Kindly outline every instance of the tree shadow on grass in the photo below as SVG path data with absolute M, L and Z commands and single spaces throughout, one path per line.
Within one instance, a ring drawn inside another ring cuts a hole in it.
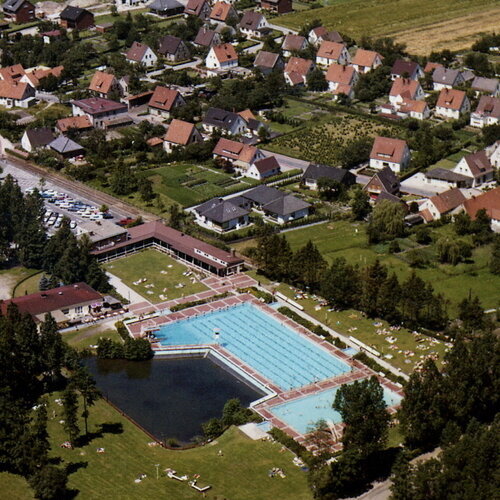
M 72 474 L 76 472 L 80 469 L 83 469 L 88 467 L 88 462 L 86 461 L 82 461 L 78 462 L 71 462 L 67 464 L 65 468 L 68 475 Z
M 75 447 L 81 448 L 89 444 L 94 440 L 102 437 L 106 434 L 123 434 L 123 427 L 122 423 L 108 423 L 99 424 L 99 429 L 95 432 L 90 432 L 81 436 L 76 440 Z

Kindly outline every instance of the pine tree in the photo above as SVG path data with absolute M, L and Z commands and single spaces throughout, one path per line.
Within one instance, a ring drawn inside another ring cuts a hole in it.
M 381 264 L 377 258 L 373 265 L 367 267 L 362 274 L 362 290 L 360 306 L 363 311 L 371 318 L 376 317 L 377 315 L 377 304 L 379 291 L 382 284 L 387 279 L 387 268 Z
M 63 393 L 62 397 L 64 414 L 64 428 L 68 435 L 69 442 L 73 445 L 78 437 L 80 431 L 78 423 L 78 401 L 77 394 L 71 386 L 68 386 Z
M 39 282 L 39 290 L 41 291 L 45 291 L 49 289 L 50 284 L 49 279 L 45 276 L 47 275 L 43 274 Z
M 459 304 L 459 318 L 462 322 L 462 327 L 466 333 L 470 333 L 479 331 L 483 329 L 485 325 L 485 319 L 484 310 L 477 295 L 473 297 L 470 296 L 462 300 Z
M 500 275 L 500 235 L 496 235 L 494 241 L 491 255 L 491 259 L 489 264 L 491 273 L 496 275 Z
M 358 269 L 348 264 L 344 258 L 339 258 L 334 260 L 330 268 L 325 272 L 321 282 L 321 294 L 330 304 L 339 309 L 352 308 L 358 304 L 360 287 L 360 277 Z
M 323 274 L 327 266 L 326 262 L 312 241 L 309 240 L 308 243 L 298 250 L 294 255 L 292 261 L 292 272 L 297 283 L 301 284 L 312 291 L 316 291 L 319 287 Z
M 85 434 L 88 435 L 88 427 L 89 407 L 94 405 L 97 400 L 101 397 L 101 393 L 97 388 L 94 380 L 86 368 L 80 367 L 73 376 L 71 382 L 76 390 L 80 393 L 83 403 L 83 407 L 82 416 L 84 420 L 85 430 Z
M 377 310 L 377 315 L 392 324 L 396 324 L 400 321 L 401 317 L 398 307 L 400 298 L 401 290 L 398 279 L 395 273 L 385 279 L 379 288 L 377 296 L 376 308 Z
M 66 346 L 58 330 L 56 322 L 50 313 L 47 313 L 40 327 L 41 358 L 42 358 L 45 370 L 48 373 L 52 380 L 56 379 L 60 376 L 62 367 L 63 367 L 66 350 Z

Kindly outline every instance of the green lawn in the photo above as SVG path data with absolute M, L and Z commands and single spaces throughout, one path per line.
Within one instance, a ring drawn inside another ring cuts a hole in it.
M 205 286 L 199 282 L 192 283 L 191 278 L 182 274 L 189 269 L 170 257 L 158 251 L 152 249 L 148 249 L 130 256 L 119 259 L 105 265 L 106 270 L 122 279 L 125 283 L 148 300 L 154 303 L 190 295 L 199 292 L 207 290 Z M 147 278 L 145 282 L 135 285 L 133 284 L 143 278 Z M 183 283 L 183 287 L 176 286 Z
M 170 204 L 176 202 L 184 206 L 194 205 L 204 199 L 222 195 L 231 190 L 238 188 L 242 190 L 251 187 L 258 182 L 247 178 L 242 181 L 232 179 L 231 175 L 225 173 L 221 171 L 190 165 L 182 164 L 171 165 L 141 172 L 139 175 L 148 177 L 153 183 L 153 189 L 157 193 L 164 199 L 165 204 Z
M 18 285 L 13 296 L 17 297 L 28 294 L 35 293 L 39 291 L 39 282 L 41 277 L 43 273 L 39 272 L 34 274 L 24 281 Z M 35 272 L 37 271 L 32 271 Z
M 323 0 L 326 7 L 292 13 L 273 19 L 275 24 L 298 30 L 307 23 L 315 19 L 320 19 L 327 28 L 335 29 L 358 40 L 361 36 L 366 35 L 374 37 L 393 36 L 407 43 L 410 50 L 421 54 L 428 53 L 435 47 L 443 48 L 442 44 L 454 42 L 463 43 L 462 47 L 467 46 L 470 36 L 482 32 L 493 31 L 495 24 L 498 28 L 498 17 L 500 10 L 497 0 L 444 0 L 437 2 L 430 0 L 399 0 L 396 6 L 393 0 L 380 0 L 368 2 L 361 0 Z
M 362 266 L 371 263 L 377 258 L 392 271 L 396 272 L 400 280 L 405 279 L 411 274 L 412 270 L 405 259 L 404 251 L 400 254 L 388 254 L 386 245 L 368 246 L 364 223 L 353 223 L 346 221 L 335 221 L 287 232 L 286 236 L 293 250 L 305 244 L 309 239 L 314 242 L 326 260 L 331 263 L 335 258 L 343 257 L 350 262 Z M 436 291 L 445 295 L 451 302 L 451 313 L 456 312 L 456 305 L 470 293 L 478 295 L 484 308 L 493 308 L 498 306 L 500 301 L 500 277 L 489 273 L 488 266 L 491 250 L 489 246 L 474 249 L 472 262 L 459 264 L 454 266 L 432 262 L 435 252 L 435 244 L 423 249 L 431 259 L 431 263 L 428 267 L 416 270 L 417 275 L 430 282 Z M 432 230 L 435 241 L 443 234 L 454 234 L 451 225 Z M 399 241 L 403 250 L 410 249 L 418 246 L 412 237 Z M 254 239 L 233 245 L 240 251 L 255 244 Z
M 9 492 L 8 495 L 9 500 L 30 500 L 35 498 L 33 492 L 29 486 L 27 482 L 23 477 L 6 472 L 0 472 L 0 487 L 2 492 Z
M 211 445 L 184 451 L 175 451 L 149 446 L 150 438 L 101 399 L 90 410 L 90 432 L 97 432 L 102 424 L 108 424 L 109 431 L 94 439 L 86 446 L 72 450 L 61 449 L 59 445 L 67 439 L 59 421 L 62 417 L 62 408 L 54 403 L 49 410 L 49 431 L 55 455 L 63 457 L 63 465 L 74 470 L 69 479 L 69 487 L 80 491 L 76 498 L 87 499 L 144 499 L 166 498 L 178 500 L 188 500 L 202 498 L 201 494 L 192 489 L 188 485 L 166 477 L 163 472 L 166 467 L 174 468 L 180 475 L 186 474 L 191 477 L 195 474 L 200 474 L 200 482 L 213 486 L 206 497 L 213 500 L 227 498 L 238 500 L 279 500 L 283 499 L 306 500 L 313 498 L 307 488 L 306 474 L 292 464 L 293 455 L 289 452 L 280 453 L 281 444 L 249 440 L 236 428 L 232 428 Z M 4 486 L 4 482 L 0 479 L 2 491 L 8 491 L 11 498 L 32 498 L 26 495 L 26 486 L 22 480 L 9 476 L 5 485 L 9 485 L 9 491 Z M 281 467 L 286 473 L 286 479 L 270 479 L 266 472 L 273 467 Z M 142 473 L 148 477 L 138 484 L 133 481 Z M 156 469 L 155 464 L 159 464 L 160 477 L 156 480 Z M 105 453 L 96 453 L 97 448 L 104 448 Z M 223 451 L 223 456 L 218 456 L 219 449 Z M 53 409 L 57 413 L 53 419 Z M 61 395 L 55 394 L 53 400 Z
M 2 270 L 0 268 L 0 298 L 7 299 L 12 297 L 17 284 L 26 279 L 28 280 L 21 284 L 18 291 L 16 289 L 16 296 L 23 295 L 26 289 L 27 293 L 32 293 L 38 291 L 38 282 L 40 275 L 36 278 L 30 279 L 30 276 L 32 276 L 39 272 L 39 271 L 19 266 L 13 268 Z
M 88 348 L 89 346 L 97 344 L 97 341 L 102 337 L 110 338 L 114 341 L 120 341 L 121 337 L 115 329 L 108 329 L 102 330 L 102 325 L 96 325 L 79 329 L 69 332 L 61 334 L 66 343 L 74 347 L 80 349 Z

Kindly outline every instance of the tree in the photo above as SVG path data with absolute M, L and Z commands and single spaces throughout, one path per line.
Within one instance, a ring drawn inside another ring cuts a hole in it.
M 319 193 L 321 198 L 327 201 L 332 201 L 341 198 L 345 191 L 345 185 L 338 181 L 337 180 L 325 177 L 323 177 L 318 179 L 317 184 Z
M 470 333 L 482 330 L 485 324 L 484 310 L 482 307 L 478 296 L 471 297 L 470 296 L 462 300 L 459 304 L 459 318 L 462 322 L 462 327 L 466 333 Z
M 64 428 L 68 435 L 68 440 L 73 446 L 80 432 L 78 421 L 78 401 L 77 394 L 71 386 L 68 386 L 63 393 L 62 397 L 63 405 L 64 425 L 63 423 Z
M 471 233 L 472 226 L 472 222 L 470 216 L 465 212 L 461 212 L 456 215 L 455 214 L 453 227 L 457 235 L 461 236 L 466 235 Z
M 174 229 L 180 230 L 184 216 L 183 212 L 182 211 L 176 203 L 173 204 L 169 206 L 168 215 L 169 225 Z
M 39 281 L 39 290 L 41 291 L 45 291 L 49 289 L 50 282 L 49 281 L 49 280 L 44 273 Z
M 384 447 L 387 441 L 390 416 L 387 410 L 382 387 L 375 376 L 368 379 L 341 386 L 336 393 L 333 408 L 340 413 L 345 424 L 342 441 L 345 452 L 353 450 L 359 452 L 360 456 L 365 458 Z
M 89 407 L 94 405 L 97 400 L 101 397 L 101 392 L 97 389 L 95 381 L 85 367 L 80 366 L 72 377 L 71 382 L 73 386 L 81 395 L 83 406 L 82 416 L 84 420 L 85 430 L 85 434 L 88 435 L 88 427 Z
M 53 317 L 50 313 L 47 313 L 40 327 L 41 358 L 43 359 L 44 367 L 44 371 L 49 374 L 50 378 L 53 380 L 59 378 L 64 364 L 64 360 L 66 352 L 66 346 L 58 330 L 57 325 Z
M 360 189 L 355 189 L 354 193 L 350 203 L 352 214 L 354 220 L 362 220 L 366 218 L 370 213 L 372 209 L 369 200 L 369 196 L 364 190 Z
M 152 187 L 152 183 L 149 179 L 143 178 L 141 178 L 138 184 L 139 188 L 139 193 L 143 201 L 148 202 L 154 199 L 155 198 L 155 194 Z
M 319 68 L 315 68 L 314 70 L 310 72 L 307 76 L 307 86 L 309 90 L 314 91 L 326 91 L 328 88 L 328 84 L 325 78 L 324 74 Z
M 377 315 L 377 301 L 380 288 L 382 284 L 387 278 L 387 268 L 381 264 L 377 258 L 373 265 L 368 266 L 363 272 L 361 281 L 362 285 L 360 304 L 361 309 L 371 318 L 376 317 Z
M 220 420 L 216 418 L 212 418 L 207 422 L 202 425 L 203 432 L 207 439 L 213 439 L 221 435 L 224 429 Z
M 308 243 L 299 249 L 293 256 L 291 266 L 292 273 L 296 281 L 312 291 L 318 290 L 323 273 L 327 266 L 326 262 L 317 248 L 312 241 L 308 241 Z
M 494 239 L 493 248 L 492 247 L 491 257 L 489 265 L 491 274 L 500 275 L 500 235 L 496 235 Z
M 375 243 L 383 241 L 391 240 L 395 238 L 404 236 L 405 232 L 404 217 L 405 213 L 403 207 L 398 203 L 394 203 L 388 200 L 383 200 L 376 205 L 371 215 L 367 229 L 368 239 L 370 243 Z
M 321 295 L 333 306 L 340 309 L 352 308 L 357 305 L 359 298 L 359 291 L 361 286 L 359 273 L 358 269 L 348 264 L 344 258 L 337 258 L 332 263 L 331 267 L 325 272 L 321 282 Z
M 338 155 L 338 159 L 342 167 L 346 169 L 350 169 L 356 167 L 369 160 L 370 153 L 373 145 L 373 139 L 362 135 L 361 137 L 351 140 L 343 147 Z
M 66 496 L 67 474 L 65 470 L 52 465 L 45 465 L 31 477 L 29 481 L 30 485 L 34 490 L 36 497 L 42 500 L 55 500 L 67 497 Z
M 385 279 L 378 290 L 376 306 L 377 315 L 392 324 L 394 324 L 400 321 L 401 317 L 398 307 L 401 291 L 398 279 L 395 273 Z

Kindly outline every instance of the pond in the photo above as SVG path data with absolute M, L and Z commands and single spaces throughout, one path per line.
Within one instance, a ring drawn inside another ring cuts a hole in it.
M 202 435 L 201 424 L 214 417 L 220 417 L 225 403 L 228 399 L 239 398 L 243 406 L 247 406 L 253 401 L 263 396 L 261 392 L 243 382 L 207 358 L 189 358 L 169 359 L 155 358 L 149 361 L 137 362 L 122 360 L 104 360 L 93 357 L 83 361 L 96 380 L 97 385 L 107 399 L 159 440 L 174 438 L 181 444 L 187 444 L 196 436 Z

